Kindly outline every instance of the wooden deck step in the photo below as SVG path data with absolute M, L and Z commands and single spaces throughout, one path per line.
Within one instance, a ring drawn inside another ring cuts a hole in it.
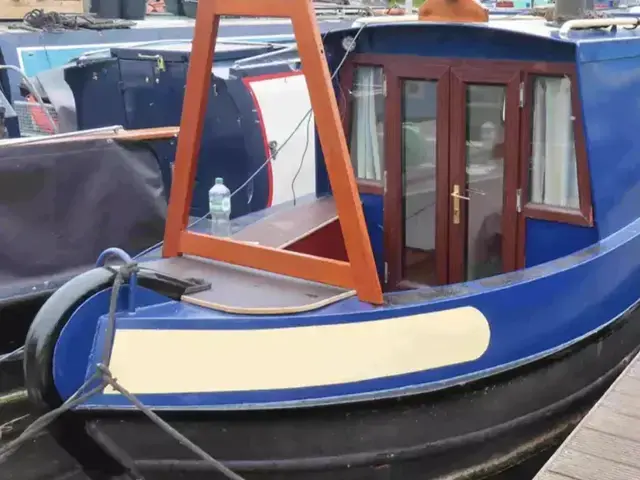
M 621 375 L 538 473 L 534 480 L 640 480 L 640 355 L 639 353 Z
M 248 226 L 233 236 L 234 240 L 250 243 L 254 243 L 264 246 L 284 249 L 299 240 L 309 235 L 330 223 L 337 220 L 337 212 L 334 197 L 324 197 L 299 206 L 294 206 L 270 215 L 259 221 Z

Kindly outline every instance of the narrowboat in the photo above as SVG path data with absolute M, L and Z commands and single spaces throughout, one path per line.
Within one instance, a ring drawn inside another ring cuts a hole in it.
M 321 37 L 308 1 L 219 0 L 199 4 L 163 245 L 152 257 L 134 262 L 123 251 L 110 249 L 98 258 L 96 268 L 74 278 L 51 296 L 38 313 L 27 337 L 24 370 L 30 401 L 44 412 L 66 411 L 48 428 L 59 445 L 76 458 L 90 478 L 220 478 L 220 462 L 240 478 L 296 479 L 487 478 L 516 464 L 561 440 L 640 347 L 639 291 L 640 277 L 640 177 L 635 146 L 640 111 L 631 99 L 640 86 L 637 68 L 640 44 L 636 18 L 584 18 L 559 2 L 556 13 L 573 19 L 556 23 L 540 18 L 471 23 L 461 17 L 482 8 L 473 1 L 430 2 L 435 20 L 368 22 Z M 204 116 L 218 15 L 291 16 L 312 104 L 318 141 L 315 196 L 265 211 L 262 218 L 224 238 L 190 231 L 187 219 Z M 157 427 L 160 419 L 182 434 L 180 442 Z

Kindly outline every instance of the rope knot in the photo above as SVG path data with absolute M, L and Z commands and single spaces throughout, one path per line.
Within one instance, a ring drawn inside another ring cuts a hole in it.
M 119 267 L 119 274 L 123 280 L 128 280 L 132 274 L 138 273 L 140 270 L 139 264 L 136 262 L 128 262 Z

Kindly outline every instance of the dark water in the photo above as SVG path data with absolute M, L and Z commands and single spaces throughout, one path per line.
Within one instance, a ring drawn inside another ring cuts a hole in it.
M 533 457 L 519 465 L 497 476 L 491 477 L 491 480 L 531 480 L 539 471 L 554 452 L 554 449 L 549 449 Z
M 42 434 L 25 445 L 7 459 L 4 463 L 0 463 L 0 480 L 88 480 L 74 460 L 61 449 L 56 444 L 48 435 Z M 531 480 L 536 474 L 553 452 L 553 450 L 549 449 L 515 467 L 496 476 L 491 477 L 491 480 Z M 174 473 L 163 477 L 175 479 L 178 475 Z M 146 480 L 154 480 L 155 476 L 146 476 Z M 4 443 L 0 439 L 0 444 Z

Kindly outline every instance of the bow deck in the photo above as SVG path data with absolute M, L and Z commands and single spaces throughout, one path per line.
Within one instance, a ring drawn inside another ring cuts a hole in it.
M 210 288 L 204 291 L 183 296 L 182 301 L 230 313 L 249 314 L 289 314 L 314 310 L 352 296 L 354 291 L 267 272 L 198 258 L 182 257 L 174 257 L 153 261 L 143 266 L 167 275 L 182 279 L 197 278 L 211 284 Z

